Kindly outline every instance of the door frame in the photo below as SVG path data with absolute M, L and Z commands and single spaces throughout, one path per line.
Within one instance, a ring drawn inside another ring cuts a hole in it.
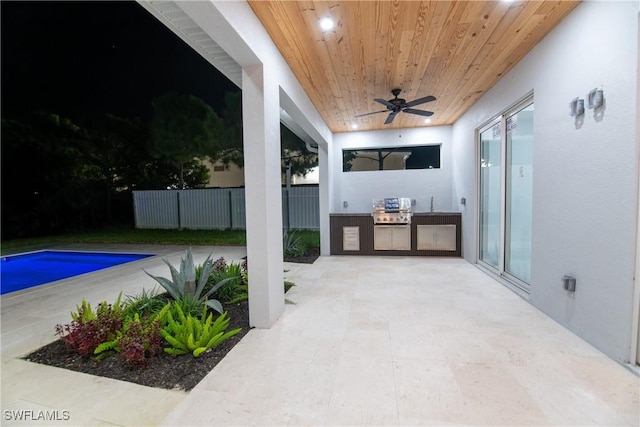
M 523 281 L 505 271 L 505 248 L 506 226 L 506 180 L 507 166 L 506 161 L 507 157 L 506 146 L 506 123 L 508 117 L 534 103 L 534 94 L 532 90 L 510 106 L 477 127 L 475 131 L 476 163 L 476 204 L 475 215 L 476 231 L 475 242 L 476 250 L 475 263 L 483 269 L 501 280 L 519 293 L 528 296 L 532 284 Z M 481 220 L 481 162 L 480 134 L 498 123 L 500 124 L 501 145 L 500 190 L 500 243 L 498 257 L 498 269 L 480 259 L 481 250 L 480 246 Z
M 632 330 L 629 360 L 631 365 L 640 365 L 640 160 L 639 163 L 639 172 L 638 181 L 636 181 L 637 198 L 636 213 L 636 246 L 634 280 L 634 292 L 632 318 Z M 636 137 L 640 140 L 640 134 Z

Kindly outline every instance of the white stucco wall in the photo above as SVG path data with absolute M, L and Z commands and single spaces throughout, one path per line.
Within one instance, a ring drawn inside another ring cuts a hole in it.
M 468 202 L 463 217 L 464 257 L 475 263 L 476 255 L 476 155 L 474 130 L 532 90 L 534 94 L 533 212 L 532 272 L 530 302 L 616 360 L 629 361 L 633 320 L 632 315 L 634 284 L 638 166 L 637 161 L 637 97 L 638 19 L 639 1 L 605 2 L 587 1 L 579 5 L 509 73 L 471 108 L 453 127 L 452 143 L 453 161 L 453 198 L 467 197 Z M 593 110 L 586 110 L 582 123 L 569 116 L 568 104 L 575 97 L 585 98 L 592 88 L 603 88 L 606 105 L 600 118 L 595 117 Z M 574 275 L 578 281 L 575 294 L 565 292 L 560 280 L 564 274 Z
M 429 210 L 431 197 L 434 196 L 434 211 L 458 211 L 457 202 L 454 207 L 452 197 L 452 173 L 451 126 L 437 126 L 410 129 L 339 133 L 334 135 L 333 142 L 330 148 L 329 161 L 332 167 L 332 181 L 331 213 L 371 213 L 373 198 L 394 197 L 405 197 L 416 199 L 415 212 L 425 212 Z M 405 170 L 342 172 L 342 149 L 350 149 L 441 144 L 441 169 Z M 346 200 L 348 207 L 342 205 Z

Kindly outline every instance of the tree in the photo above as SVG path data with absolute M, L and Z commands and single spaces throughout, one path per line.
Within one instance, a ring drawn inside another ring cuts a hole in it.
M 109 114 L 87 117 L 79 123 L 78 137 L 81 138 L 81 148 L 88 169 L 93 172 L 91 177 L 95 182 L 97 186 L 102 188 L 106 210 L 106 219 L 108 223 L 112 223 L 112 196 L 121 189 L 128 189 L 123 179 L 127 178 L 127 171 L 143 160 L 147 153 L 139 151 L 136 143 L 142 136 L 143 132 L 139 120 L 129 120 Z
M 210 153 L 211 162 L 221 161 L 226 166 L 233 163 L 242 168 L 244 164 L 243 159 L 243 142 L 241 91 L 236 92 L 227 92 L 225 95 L 225 108 L 223 112 L 223 130 L 220 144 L 220 148 L 217 153 Z
M 224 123 L 223 138 L 220 145 L 220 149 L 216 155 L 209 155 L 213 161 L 221 160 L 226 166 L 231 162 L 243 168 L 242 110 L 241 91 L 229 92 L 225 94 L 225 109 L 223 113 Z M 281 143 L 281 169 L 284 175 L 288 164 L 291 168 L 291 174 L 305 175 L 318 164 L 317 154 L 307 150 L 305 142 L 281 123 L 280 127 Z
M 318 165 L 318 158 L 317 153 L 312 152 L 307 149 L 305 142 L 301 139 L 285 126 L 281 123 L 281 157 L 283 174 L 286 170 L 287 164 L 291 167 L 291 175 L 306 175 L 310 170 Z
M 66 231 L 72 228 L 81 228 L 96 221 L 92 211 L 95 201 L 95 194 L 87 185 L 87 176 L 91 174 L 82 159 L 82 154 L 78 142 L 79 127 L 70 120 L 51 113 L 35 113 L 21 120 L 2 118 L 2 227 L 3 239 Z
M 357 158 L 358 154 L 358 152 L 354 150 L 343 150 L 343 172 L 347 172 L 352 170 L 353 166 L 353 161 Z
M 151 124 L 151 138 L 155 151 L 173 162 L 179 171 L 179 188 L 185 188 L 185 165 L 198 157 L 215 156 L 219 149 L 220 137 L 223 130 L 221 120 L 209 105 L 202 100 L 191 95 L 184 95 L 171 92 L 157 98 L 152 102 L 154 113 Z
M 132 189 L 143 190 L 180 189 L 179 178 L 179 172 L 176 168 L 174 162 L 164 157 L 149 159 L 141 164 L 138 173 L 135 177 L 135 187 Z M 184 188 L 204 188 L 209 181 L 209 171 L 205 165 L 197 159 L 193 159 L 183 165 Z
M 377 164 L 377 170 L 384 170 L 384 161 L 392 154 L 400 148 L 398 146 L 393 148 L 381 148 L 375 149 L 353 150 L 343 150 L 343 172 L 351 171 L 353 167 L 353 162 L 358 159 L 371 161 Z M 374 170 L 368 168 L 366 170 Z

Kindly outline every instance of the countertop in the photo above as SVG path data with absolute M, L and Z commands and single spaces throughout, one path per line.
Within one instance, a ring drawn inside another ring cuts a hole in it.
M 419 216 L 452 215 L 461 215 L 461 212 L 451 212 L 437 211 L 432 212 L 416 212 L 411 214 L 414 216 Z M 331 213 L 330 216 L 371 216 L 371 212 L 365 213 L 357 213 Z

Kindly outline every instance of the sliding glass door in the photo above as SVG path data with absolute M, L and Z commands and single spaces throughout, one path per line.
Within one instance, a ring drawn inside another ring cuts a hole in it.
M 533 150 L 533 115 L 534 107 L 532 99 L 528 99 L 479 130 L 479 261 L 501 275 L 526 289 L 531 279 L 532 196 Z
M 500 269 L 501 213 L 501 166 L 502 162 L 500 120 L 480 133 L 480 237 L 480 248 L 479 259 L 496 269 Z
M 526 283 L 530 283 L 531 267 L 532 206 L 532 177 L 533 167 L 532 163 L 533 147 L 533 104 L 529 104 L 506 118 L 506 151 L 507 159 L 506 182 L 505 239 L 505 272 Z

